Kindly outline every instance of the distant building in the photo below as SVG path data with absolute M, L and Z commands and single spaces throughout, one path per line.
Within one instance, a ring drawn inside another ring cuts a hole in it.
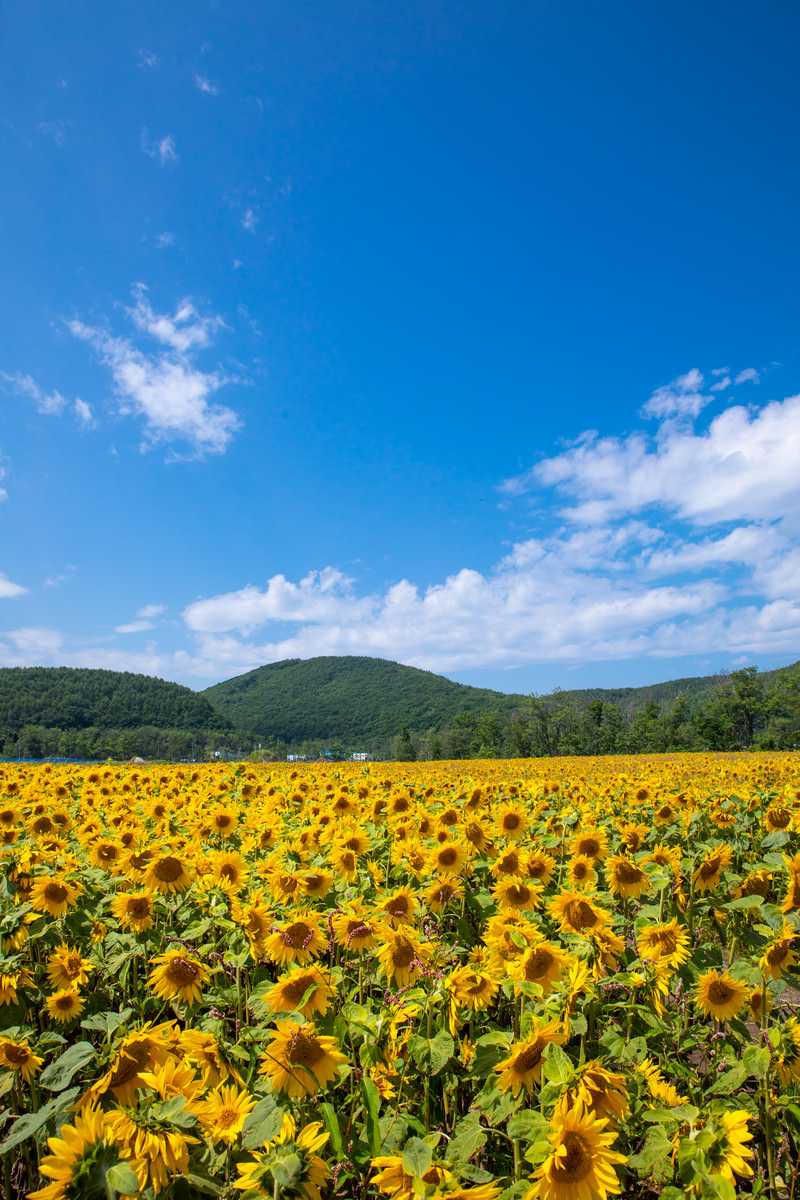
M 288 762 L 304 762 L 308 761 L 308 756 L 299 754 L 288 754 L 286 760 Z
M 372 755 L 366 752 L 358 752 L 352 754 L 351 761 L 357 762 L 355 761 L 367 762 L 372 761 Z

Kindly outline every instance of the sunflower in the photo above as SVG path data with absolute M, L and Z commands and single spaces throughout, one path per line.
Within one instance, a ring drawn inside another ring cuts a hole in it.
M 191 886 L 193 875 L 189 866 L 177 853 L 173 853 L 167 848 L 165 852 L 154 854 L 143 874 L 142 883 L 145 888 L 164 894 L 178 893 L 186 890 Z
M 580 1099 L 572 1106 L 562 1102 L 557 1106 L 552 1119 L 552 1131 L 547 1135 L 552 1151 L 531 1177 L 534 1185 L 526 1192 L 524 1200 L 607 1200 L 608 1195 L 621 1195 L 621 1188 L 614 1166 L 626 1162 L 627 1157 L 610 1149 L 616 1137 L 615 1131 L 607 1132 L 609 1121 L 599 1119 L 585 1109 Z
M 569 1106 L 573 1107 L 579 1100 L 583 1105 L 585 1111 L 602 1120 L 608 1120 L 608 1129 L 615 1129 L 624 1119 L 629 1109 L 629 1099 L 623 1075 L 610 1072 L 594 1059 L 581 1067 L 578 1080 L 564 1095 Z
M 547 1046 L 552 1043 L 563 1045 L 565 1038 L 557 1021 L 544 1024 L 535 1018 L 527 1040 L 513 1043 L 510 1048 L 510 1054 L 494 1068 L 499 1077 L 497 1081 L 498 1087 L 503 1091 L 511 1090 L 515 1097 L 524 1086 L 530 1096 L 535 1082 L 540 1083 L 544 1052 Z
M 206 1031 L 191 1029 L 186 1029 L 181 1032 L 179 1042 L 180 1051 L 200 1073 L 203 1089 L 216 1088 L 223 1082 L 230 1078 L 241 1083 L 239 1074 L 225 1062 L 221 1054 L 219 1045 L 215 1037 Z
M 432 849 L 427 855 L 427 865 L 430 872 L 435 874 L 446 873 L 457 875 L 463 872 L 467 860 L 468 852 L 466 845 L 459 842 L 450 842 Z
M 19 1075 L 25 1082 L 31 1082 L 40 1069 L 44 1060 L 32 1051 L 26 1040 L 18 1042 L 10 1038 L 0 1038 L 0 1067 Z
M 333 873 L 320 869 L 303 872 L 301 884 L 303 894 L 307 897 L 317 899 L 323 899 L 334 885 L 335 879 Z
M 499 988 L 499 983 L 490 972 L 466 966 L 455 970 L 449 978 L 448 983 L 457 1006 L 466 1007 L 470 1012 L 479 1011 L 489 1006 L 494 999 Z
M 239 812 L 232 808 L 217 808 L 209 817 L 209 822 L 212 832 L 223 836 L 228 836 L 236 830 L 239 824 Z
M 619 854 L 610 857 L 606 863 L 608 886 L 612 892 L 624 899 L 636 899 L 650 889 L 650 882 L 644 870 L 624 854 Z
M 568 867 L 568 882 L 571 887 L 581 889 L 588 887 L 592 888 L 596 885 L 597 879 L 594 859 L 586 855 L 577 855 L 570 860 Z
M 298 1162 L 298 1170 L 291 1186 L 291 1192 L 287 1191 L 287 1200 L 320 1200 L 320 1189 L 330 1176 L 329 1168 L 316 1152 L 326 1144 L 329 1135 L 322 1131 L 321 1122 L 312 1122 L 297 1133 L 294 1118 L 285 1113 L 280 1134 L 250 1161 L 236 1164 L 240 1177 L 232 1187 L 262 1197 L 271 1197 L 282 1188 L 279 1180 L 285 1179 L 283 1165 L 290 1157 Z
M 791 858 L 784 854 L 784 860 L 789 876 L 786 896 L 781 907 L 782 912 L 787 913 L 796 908 L 800 908 L 800 852 Z
M 331 1002 L 336 996 L 336 990 L 316 968 L 299 966 L 293 969 L 276 982 L 263 996 L 263 1003 L 274 1012 L 284 1012 L 297 1011 L 307 1018 L 319 1013 L 322 1017 L 326 1013 Z
M 111 900 L 111 912 L 124 929 L 131 929 L 138 933 L 143 932 L 152 927 L 155 910 L 152 893 L 145 891 L 120 893 Z
M 528 854 L 515 846 L 504 851 L 502 855 L 495 860 L 491 867 L 491 873 L 497 878 L 504 876 L 516 876 L 524 878 L 530 874 L 528 864 Z
M 528 816 L 524 809 L 518 805 L 506 803 L 499 807 L 496 818 L 496 827 L 498 836 L 511 840 L 515 840 L 523 836 L 528 825 Z
M 137 1089 L 141 1086 L 141 1073 L 150 1070 L 153 1066 L 161 1065 L 169 1058 L 171 1049 L 169 1037 L 174 1028 L 172 1022 L 154 1026 L 148 1023 L 123 1038 L 106 1073 L 92 1086 L 87 1095 L 95 1100 L 110 1090 L 120 1105 L 127 1105 L 134 1101 Z
M 209 1093 L 199 1113 L 200 1125 L 215 1143 L 224 1142 L 231 1146 L 237 1141 L 247 1117 L 258 1101 L 247 1092 L 230 1085 L 224 1085 Z
M 268 957 L 277 964 L 297 963 L 305 965 L 321 955 L 328 945 L 320 927 L 320 917 L 311 911 L 298 911 L 288 923 L 278 927 L 272 926 L 274 932 L 265 939 L 265 947 Z
M 58 989 L 72 988 L 88 982 L 88 973 L 96 968 L 82 956 L 79 949 L 71 947 L 64 942 L 48 957 L 47 968 L 47 974 L 53 986 Z
M 378 908 L 395 925 L 410 924 L 414 922 L 417 904 L 414 894 L 409 887 L 404 887 L 390 895 L 379 903 Z
M 394 981 L 398 987 L 403 988 L 412 982 L 416 973 L 425 969 L 430 959 L 430 952 L 410 929 L 403 928 L 386 934 L 378 954 L 379 960 L 384 974 L 389 982 Z
M 151 959 L 152 970 L 149 977 L 148 985 L 158 998 L 165 1001 L 180 1000 L 190 1005 L 200 1003 L 203 985 L 207 982 L 209 974 L 208 969 L 197 958 L 181 949 L 172 949 Z
M 316 1034 L 313 1025 L 287 1021 L 277 1021 L 276 1031 L 262 1056 L 260 1071 L 268 1080 L 271 1091 L 284 1091 L 290 1100 L 298 1099 L 324 1090 L 335 1080 L 339 1067 L 347 1064 L 347 1058 L 339 1049 L 335 1038 Z
M 69 988 L 62 988 L 46 998 L 45 1007 L 52 1019 L 60 1023 L 66 1023 L 74 1019 L 81 1014 L 85 1006 L 85 1001 L 81 996 L 77 989 Z
M 31 886 L 29 899 L 32 908 L 38 912 L 57 918 L 63 916 L 71 906 L 73 906 L 82 889 L 77 885 L 71 883 L 61 876 L 42 876 L 34 879 Z
M 40 1160 L 40 1173 L 54 1182 L 28 1194 L 28 1200 L 62 1200 L 74 1196 L 94 1196 L 96 1192 L 94 1181 L 104 1165 L 111 1166 L 120 1158 L 105 1114 L 93 1104 L 88 1104 L 76 1115 L 74 1125 L 62 1124 L 58 1137 L 49 1138 L 47 1144 L 51 1153 Z
M 426 888 L 424 895 L 427 906 L 431 913 L 441 913 L 452 901 L 460 899 L 463 891 L 462 883 L 459 877 L 452 874 L 448 874 L 436 880 Z
M 797 962 L 797 957 L 792 945 L 797 937 L 797 930 L 785 920 L 780 934 L 773 938 L 759 962 L 764 978 L 778 979 L 783 972 L 791 970 Z
M 527 872 L 529 876 L 545 887 L 549 884 L 556 866 L 556 861 L 552 856 L 541 850 L 534 850 L 529 853 L 527 863 Z
M 128 1160 L 129 1164 L 136 1173 L 140 1190 L 144 1190 L 150 1181 L 155 1196 L 168 1186 L 170 1176 L 185 1175 L 189 1165 L 189 1146 L 200 1141 L 176 1126 L 162 1127 L 151 1118 L 149 1106 L 143 1111 L 132 1109 L 123 1110 L 117 1109 L 106 1114 L 107 1126 L 119 1147 L 121 1156 Z
M 610 916 L 595 903 L 592 897 L 587 893 L 564 891 L 547 903 L 551 914 L 559 924 L 562 932 L 591 935 L 610 924 Z
M 372 1167 L 377 1169 L 377 1174 L 373 1176 L 370 1182 L 375 1187 L 393 1200 L 411 1200 L 416 1195 L 414 1177 L 407 1174 L 404 1169 L 402 1157 L 398 1155 L 372 1157 L 371 1162 Z M 455 1181 L 452 1173 L 438 1163 L 434 1163 L 419 1177 L 426 1190 L 435 1189 L 433 1194 L 439 1196 L 449 1195 L 449 1184 Z
M 249 868 L 240 854 L 234 851 L 220 851 L 212 856 L 212 876 L 215 884 L 230 894 L 239 894 L 247 884 L 249 877 Z
M 500 911 L 528 911 L 537 907 L 543 890 L 541 884 L 525 882 L 522 878 L 514 876 L 505 876 L 491 890 Z
M 728 971 L 721 973 L 715 970 L 710 970 L 699 977 L 695 997 L 695 1002 L 699 1008 L 709 1016 L 719 1021 L 724 1021 L 737 1015 L 748 1001 L 750 992 L 748 986 L 736 980 Z
M 753 1175 L 753 1170 L 745 1160 L 753 1157 L 753 1150 L 745 1145 L 753 1136 L 749 1129 L 750 1114 L 743 1110 L 736 1110 L 712 1115 L 703 1126 L 703 1132 L 712 1134 L 714 1139 L 710 1146 L 704 1147 L 705 1153 L 711 1164 L 709 1174 L 720 1176 L 735 1184 L 734 1174 L 748 1177 Z
M 634 1069 L 645 1081 L 651 1097 L 657 1105 L 669 1108 L 675 1107 L 688 1102 L 686 1097 L 680 1095 L 672 1084 L 668 1083 L 659 1067 L 647 1056 L 641 1063 L 634 1064 Z
M 693 874 L 693 882 L 696 893 L 701 893 L 706 890 L 711 890 L 716 887 L 720 880 L 722 872 L 730 863 L 732 856 L 732 852 L 728 846 L 718 846 L 703 857 Z
M 549 995 L 571 965 L 573 960 L 565 951 L 555 944 L 547 941 L 540 941 L 527 950 L 514 962 L 508 976 L 516 982 L 538 983 L 542 988 L 543 997 Z
M 585 856 L 597 861 L 603 860 L 606 856 L 608 851 L 608 839 L 605 829 L 597 828 L 591 828 L 577 834 L 573 839 L 570 848 L 571 857 Z
M 636 936 L 637 951 L 641 959 L 656 959 L 666 962 L 673 970 L 686 962 L 689 956 L 690 942 L 688 930 L 674 918 L 670 923 L 653 926 L 646 926 L 640 929 Z

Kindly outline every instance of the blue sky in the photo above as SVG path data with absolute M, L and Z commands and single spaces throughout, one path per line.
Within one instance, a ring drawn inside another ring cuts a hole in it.
M 100 666 L 146 672 L 201 688 L 269 661 L 322 654 L 374 654 L 507 691 L 636 684 L 752 664 L 765 668 L 800 659 L 800 352 L 796 56 L 800 11 L 794 3 L 739 3 L 410 0 L 113 3 L 25 0 L 0 14 L 0 136 L 4 168 L 0 366 L 0 665 Z

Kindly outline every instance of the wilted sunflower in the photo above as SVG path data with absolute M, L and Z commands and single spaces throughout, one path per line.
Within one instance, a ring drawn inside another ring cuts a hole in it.
M 614 1166 L 627 1161 L 627 1157 L 610 1149 L 617 1133 L 608 1130 L 608 1122 L 597 1118 L 585 1109 L 580 1099 L 571 1107 L 563 1101 L 557 1106 L 552 1119 L 552 1131 L 547 1137 L 553 1150 L 531 1177 L 533 1184 L 526 1194 L 524 1200 L 607 1200 L 608 1195 L 618 1195 L 622 1192 Z
M 284 1091 L 291 1101 L 324 1090 L 335 1080 L 339 1067 L 347 1063 L 347 1058 L 339 1049 L 335 1038 L 316 1034 L 313 1025 L 296 1023 L 291 1021 L 278 1021 L 276 1031 L 261 1057 L 260 1073 L 268 1079 L 271 1091 Z
M 86 1104 L 74 1118 L 74 1125 L 62 1124 L 58 1137 L 48 1138 L 48 1147 L 51 1153 L 42 1159 L 39 1166 L 40 1173 L 54 1182 L 28 1194 L 28 1200 L 64 1200 L 68 1197 L 95 1195 L 94 1180 L 104 1167 L 112 1166 L 120 1157 L 105 1114 L 92 1104 Z
M 307 1018 L 317 1013 L 324 1016 L 337 991 L 325 978 L 317 968 L 299 966 L 290 971 L 276 982 L 263 996 L 263 1003 L 274 1012 L 284 1012 L 297 1011 Z
M 182 949 L 172 949 L 151 959 L 152 970 L 149 977 L 148 985 L 158 998 L 166 1001 L 180 1000 L 190 1005 L 200 1002 L 202 995 L 202 987 L 207 981 L 209 973 L 207 968 L 196 958 Z
M 737 980 L 727 971 L 721 973 L 715 970 L 710 970 L 699 977 L 695 997 L 695 1002 L 699 1008 L 709 1016 L 719 1021 L 725 1021 L 735 1016 L 748 1001 L 750 990 L 748 986 Z
M 533 1026 L 525 1040 L 513 1043 L 510 1048 L 510 1054 L 493 1069 L 499 1076 L 497 1081 L 498 1087 L 503 1091 L 511 1091 L 515 1097 L 523 1087 L 531 1094 L 535 1083 L 540 1083 L 544 1052 L 547 1046 L 552 1043 L 563 1045 L 565 1038 L 558 1022 L 541 1023 L 538 1019 L 534 1019 Z
M 223 1142 L 231 1146 L 237 1141 L 247 1117 L 258 1101 L 246 1091 L 240 1091 L 236 1086 L 224 1085 L 209 1093 L 199 1111 L 200 1124 L 214 1142 Z
M 45 998 L 45 1007 L 50 1016 L 59 1023 L 66 1023 L 74 1019 L 82 1013 L 85 1006 L 85 1001 L 81 996 L 77 989 L 63 988 Z
M 39 1071 L 44 1060 L 33 1052 L 28 1044 L 27 1040 L 17 1041 L 10 1038 L 0 1038 L 0 1067 L 20 1075 L 26 1082 L 30 1082 Z
M 55 917 L 61 917 L 74 904 L 82 889 L 78 886 L 59 876 L 43 876 L 34 878 L 30 890 L 30 904 L 35 911 Z
M 120 923 L 124 929 L 131 929 L 137 932 L 143 932 L 152 927 L 154 914 L 154 905 L 152 893 L 144 891 L 124 892 L 114 897 L 111 902 L 111 910 L 113 915 Z
M 142 880 L 143 885 L 150 890 L 165 894 L 177 893 L 187 890 L 191 885 L 193 876 L 189 866 L 178 854 L 168 851 L 164 853 L 155 853 L 145 869 Z

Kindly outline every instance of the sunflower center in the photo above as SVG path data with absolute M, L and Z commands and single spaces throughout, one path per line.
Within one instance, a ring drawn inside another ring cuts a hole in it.
M 555 1160 L 551 1173 L 556 1181 L 579 1183 L 588 1176 L 592 1168 L 592 1158 L 589 1148 L 583 1138 L 576 1131 L 567 1131 L 564 1135 L 562 1144 L 566 1151 Z
M 284 942 L 290 947 L 294 949 L 303 949 L 313 937 L 313 931 L 304 921 L 297 921 L 287 928 L 282 934 Z
M 55 882 L 49 882 L 44 889 L 44 898 L 48 901 L 55 904 L 60 904 L 67 900 L 68 896 L 67 888 L 62 884 Z
M 582 882 L 586 880 L 590 873 L 590 867 L 588 863 L 584 862 L 576 862 L 573 868 L 573 878 L 577 881 Z
M 238 872 L 235 866 L 229 863 L 225 863 L 220 869 L 220 876 L 225 878 L 232 882 L 236 882 L 238 878 Z
M 485 976 L 477 975 L 473 977 L 474 982 L 467 988 L 469 996 L 480 996 L 483 992 L 489 988 L 490 984 L 489 980 Z
M 266 923 L 257 911 L 252 910 L 248 913 L 244 923 L 244 928 L 246 932 L 252 936 L 262 936 L 266 931 Z
M 539 948 L 531 953 L 527 959 L 525 965 L 525 979 L 529 982 L 535 982 L 544 977 L 554 963 L 554 958 L 551 952 L 543 948 Z
M 391 954 L 393 964 L 395 968 L 404 969 L 409 967 L 414 960 L 415 956 L 415 951 L 411 942 L 405 939 L 396 939 L 393 944 Z
M 502 827 L 505 831 L 512 832 L 518 829 L 521 823 L 521 818 L 518 814 L 510 813 L 504 816 L 502 823 Z
M 55 828 L 50 818 L 46 816 L 41 816 L 33 823 L 33 833 L 40 834 L 52 832 Z
M 708 989 L 708 996 L 709 1002 L 716 1006 L 722 1006 L 728 1003 L 734 995 L 734 990 L 721 980 L 715 980 L 710 985 Z
M 499 864 L 499 869 L 501 873 L 509 874 L 513 874 L 517 873 L 519 866 L 519 855 L 515 852 L 510 852 L 503 857 Z
M 150 1063 L 150 1051 L 146 1042 L 135 1042 L 125 1047 L 121 1053 L 120 1060 L 111 1073 L 109 1084 L 110 1088 L 120 1087 L 131 1080 Z
M 5 1056 L 12 1068 L 16 1067 L 20 1067 L 26 1064 L 31 1056 L 29 1051 L 25 1046 L 7 1045 L 5 1049 Z
M 512 1065 L 515 1072 L 520 1075 L 524 1075 L 536 1069 L 541 1064 L 544 1044 L 538 1040 L 534 1044 L 528 1047 L 516 1056 Z
M 513 885 L 506 891 L 506 901 L 512 905 L 521 906 L 526 904 L 530 899 L 531 893 L 529 888 L 524 885 Z
M 295 1006 L 302 1000 L 308 989 L 317 983 L 313 976 L 307 974 L 298 977 L 282 986 L 282 993 L 285 1000 Z
M 293 1036 L 288 1058 L 291 1065 L 299 1065 L 311 1069 L 326 1055 L 323 1048 L 315 1038 L 309 1036 L 303 1032 L 299 1032 Z
M 783 963 L 788 957 L 790 953 L 790 946 L 786 943 L 780 943 L 770 948 L 766 953 L 766 959 L 770 966 L 777 966 Z
M 218 814 L 214 819 L 214 823 L 219 831 L 227 828 L 232 824 L 233 820 L 231 815 L 223 813 L 224 814 Z
M 175 958 L 170 962 L 164 975 L 175 987 L 188 987 L 194 983 L 199 973 L 199 964 L 184 958 Z
M 169 883 L 174 882 L 180 878 L 183 872 L 183 866 L 179 859 L 172 856 L 168 856 L 161 859 L 155 864 L 154 871 L 156 878 L 162 882 Z
M 577 849 L 578 853 L 592 858 L 597 857 L 600 851 L 600 845 L 597 839 L 592 837 L 588 837 L 580 840 Z
M 777 829 L 786 829 L 791 822 L 791 814 L 785 809 L 771 809 L 768 814 L 769 819 L 772 825 Z
M 235 1107 L 225 1106 L 217 1114 L 216 1122 L 219 1129 L 227 1130 L 234 1126 L 239 1120 L 239 1114 Z
M 128 900 L 126 910 L 128 915 L 134 919 L 140 920 L 149 916 L 151 911 L 149 899 L 143 895 L 138 897 L 133 897 Z
M 407 915 L 409 908 L 407 896 L 399 896 L 389 901 L 385 907 L 386 912 L 391 916 L 398 917 Z
M 449 867 L 455 864 L 458 859 L 458 851 L 453 847 L 449 847 L 439 852 L 438 860 L 440 867 Z
M 297 878 L 290 874 L 284 874 L 279 877 L 279 885 L 282 890 L 288 894 L 292 894 L 297 889 L 299 882 Z
M 71 994 L 57 996 L 55 1000 L 55 1006 L 59 1011 L 66 1012 L 70 1012 L 75 1004 L 75 996 Z
M 618 881 L 624 884 L 635 884 L 641 882 L 644 876 L 643 871 L 633 864 L 624 862 L 618 865 L 616 873 Z
M 434 898 L 440 904 L 445 905 L 453 896 L 456 892 L 457 889 L 453 886 L 449 884 L 442 884 L 435 893 Z
M 350 851 L 345 851 L 341 857 L 341 865 L 345 871 L 350 872 L 354 870 L 356 864 L 355 855 Z
M 719 855 L 715 855 L 702 864 L 699 871 L 700 877 L 703 881 L 706 881 L 714 876 L 720 868 L 721 864 L 721 860 Z
M 663 929 L 656 932 L 656 940 L 663 953 L 671 954 L 675 952 L 677 948 L 677 939 L 674 930 Z
M 585 900 L 571 900 L 566 908 L 565 914 L 570 925 L 575 929 L 591 928 L 598 923 L 598 916 L 590 904 Z
M 117 847 L 112 843 L 103 843 L 98 847 L 97 852 L 98 858 L 104 861 L 115 861 L 117 857 Z
M 529 863 L 528 870 L 530 875 L 536 879 L 540 879 L 546 872 L 547 864 L 542 860 L 533 860 Z
M 80 954 L 73 953 L 66 956 L 62 963 L 63 972 L 71 979 L 75 979 L 81 974 L 82 966 L 82 960 Z

